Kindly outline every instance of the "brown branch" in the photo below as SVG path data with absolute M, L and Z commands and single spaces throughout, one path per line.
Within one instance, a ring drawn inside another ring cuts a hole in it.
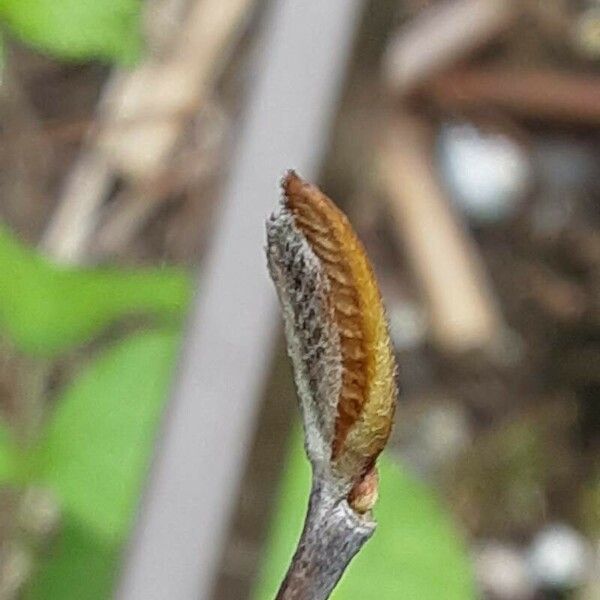
M 537 119 L 549 119 L 570 122 L 578 122 L 594 125 L 600 124 L 600 77 L 590 74 L 577 74 L 548 69 L 528 70 L 503 68 L 485 69 L 470 68 L 458 70 L 439 76 L 426 88 L 425 93 L 431 95 L 436 102 L 448 109 L 465 109 L 491 106 L 508 110 L 516 114 Z

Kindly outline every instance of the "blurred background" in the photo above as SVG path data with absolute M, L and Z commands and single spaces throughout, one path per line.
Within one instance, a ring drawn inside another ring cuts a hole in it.
M 381 499 L 376 511 L 379 530 L 350 568 L 333 598 L 440 600 L 600 600 L 600 1 L 590 0 L 367 0 L 360 5 L 358 23 L 338 76 L 345 85 L 326 128 L 317 184 L 348 213 L 374 264 L 386 304 L 399 367 L 400 397 L 394 435 L 381 463 Z M 223 196 L 254 82 L 271 47 L 264 41 L 274 0 L 3 0 L 0 4 L 1 43 L 0 126 L 0 599 L 99 600 L 114 596 L 175 376 L 181 342 L 196 324 L 185 315 L 212 284 L 202 265 L 221 229 L 230 218 L 262 223 L 267 216 L 248 203 L 235 215 L 222 210 Z M 308 491 L 308 467 L 302 451 L 293 386 L 281 332 L 274 353 L 251 328 L 244 334 L 257 339 L 256 354 L 266 367 L 249 432 L 227 529 L 220 542 L 212 595 L 216 599 L 272 599 L 292 553 L 302 524 Z M 248 314 L 255 309 L 238 280 L 220 286 Z M 222 365 L 222 378 L 236 378 L 236 365 Z M 276 206 L 278 173 L 273 173 L 271 206 Z M 266 279 L 266 267 L 247 277 Z

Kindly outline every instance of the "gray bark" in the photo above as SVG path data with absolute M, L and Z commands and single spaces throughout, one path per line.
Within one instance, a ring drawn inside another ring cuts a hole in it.
M 288 571 L 275 600 L 326 600 L 329 596 L 352 559 L 374 532 L 376 524 L 369 514 L 359 514 L 351 508 L 345 497 L 339 498 L 339 494 L 320 477 L 314 476 L 305 525 Z

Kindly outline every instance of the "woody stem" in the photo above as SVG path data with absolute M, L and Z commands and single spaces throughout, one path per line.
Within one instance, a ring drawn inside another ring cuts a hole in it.
M 336 497 L 330 486 L 320 478 L 314 477 L 305 524 L 296 550 L 287 573 L 275 600 L 326 600 L 329 596 L 352 559 L 374 532 L 375 522 L 367 515 L 361 515 L 352 509 L 345 498 Z

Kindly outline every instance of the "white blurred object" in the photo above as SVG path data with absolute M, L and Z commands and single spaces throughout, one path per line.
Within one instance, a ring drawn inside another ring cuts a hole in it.
M 477 551 L 475 561 L 475 571 L 480 588 L 486 598 L 490 596 L 499 600 L 530 600 L 534 594 L 534 586 L 531 580 L 526 560 L 518 549 L 498 542 L 488 542 Z
M 527 154 L 522 145 L 507 135 L 496 132 L 487 132 L 470 123 L 462 122 L 443 124 L 438 139 L 438 157 L 443 180 L 454 202 L 472 221 L 480 223 L 492 223 L 506 219 L 513 215 L 527 192 L 532 180 L 532 167 Z
M 561 590 L 577 588 L 585 582 L 588 576 L 593 558 L 593 553 L 589 543 L 581 534 L 569 526 L 561 523 L 557 523 L 548 526 L 536 535 L 529 550 L 528 559 L 533 579 L 540 587 Z

